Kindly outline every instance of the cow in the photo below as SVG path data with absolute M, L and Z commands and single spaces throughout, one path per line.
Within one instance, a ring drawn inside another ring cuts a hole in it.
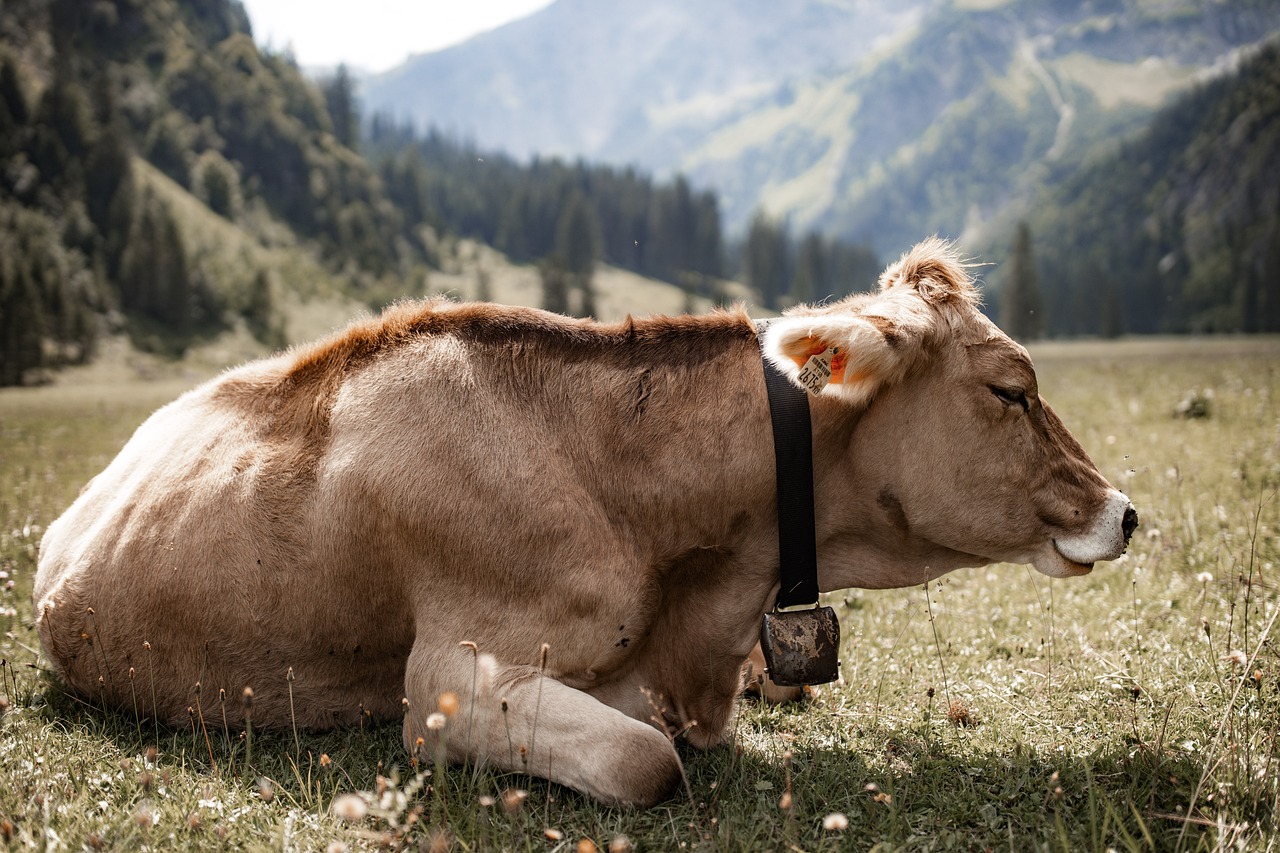
M 914 586 L 961 567 L 1026 562 L 1052 578 L 1081 575 L 1122 553 L 1138 520 L 1129 500 L 1109 484 L 1040 395 L 1029 354 L 984 317 L 968 268 L 951 245 L 931 238 L 884 271 L 877 292 L 788 310 L 761 331 L 741 309 L 607 324 L 518 307 L 438 301 L 398 304 L 325 340 L 225 372 L 155 412 L 43 536 L 33 597 L 42 649 L 68 688 L 95 701 L 185 726 L 192 706 L 221 695 L 229 724 L 322 729 L 367 718 L 402 719 L 406 750 L 543 776 L 606 802 L 648 806 L 671 796 L 683 775 L 673 734 L 704 750 L 722 742 L 744 685 L 744 666 L 780 588 L 775 463 L 762 357 L 793 381 L 809 355 L 825 348 L 841 352 L 829 384 L 810 398 L 818 582 L 821 590 Z

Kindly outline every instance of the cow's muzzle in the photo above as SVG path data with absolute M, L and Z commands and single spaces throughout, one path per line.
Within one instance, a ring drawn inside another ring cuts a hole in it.
M 1069 561 L 1086 566 L 1096 562 L 1116 559 L 1124 553 L 1138 522 L 1137 513 L 1127 496 L 1117 490 L 1112 489 L 1088 528 L 1078 533 L 1055 537 L 1054 544 L 1058 552 Z

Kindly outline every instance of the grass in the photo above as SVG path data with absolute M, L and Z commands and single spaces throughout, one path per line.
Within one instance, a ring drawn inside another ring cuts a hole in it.
M 841 682 L 818 689 L 807 706 L 742 706 L 731 745 L 707 753 L 683 752 L 691 795 L 645 811 L 600 807 L 569 790 L 524 777 L 466 767 L 410 766 L 396 726 L 359 727 L 321 734 L 225 730 L 218 705 L 242 697 L 203 696 L 200 719 L 180 731 L 158 728 L 146 718 L 146 690 L 139 690 L 140 714 L 104 712 L 66 694 L 42 672 L 29 598 L 40 532 L 109 460 L 148 411 L 176 394 L 183 381 L 65 386 L 0 392 L 0 676 L 0 849 L 325 849 L 586 850 L 584 838 L 603 851 L 622 836 L 642 850 L 996 849 L 1001 850 L 1273 850 L 1280 847 L 1280 545 L 1280 341 L 1270 339 L 1053 344 L 1034 350 L 1043 390 L 1109 478 L 1131 495 L 1143 519 L 1128 556 L 1083 578 L 1056 582 L 1014 565 L 960 572 L 923 587 L 894 591 L 850 591 L 830 596 L 845 627 Z M 1210 400 L 1210 417 L 1187 420 L 1170 413 L 1192 391 Z M 823 829 L 823 818 L 838 811 L 848 828 Z

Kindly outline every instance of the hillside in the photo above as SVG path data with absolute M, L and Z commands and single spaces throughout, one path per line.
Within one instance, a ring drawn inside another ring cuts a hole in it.
M 654 0 L 641 4 L 598 3 L 593 0 L 559 0 L 541 12 L 445 50 L 413 58 L 400 67 L 366 81 L 363 96 L 371 112 L 386 110 L 521 158 L 561 155 L 655 168 L 671 167 L 693 143 L 778 95 L 780 83 L 849 64 L 914 24 L 937 0 L 886 3 L 875 0 L 805 0 L 780 4 L 763 0 Z
M 728 299 L 732 288 L 718 280 L 723 260 L 716 197 L 628 172 L 610 189 L 606 170 L 556 165 L 538 172 L 511 162 L 488 167 L 466 146 L 440 141 L 427 165 L 411 135 L 366 146 L 350 78 L 342 72 L 317 83 L 306 78 L 290 58 L 257 49 L 242 7 L 234 0 L 7 0 L 0 8 L 0 386 L 44 381 L 52 370 L 94 360 L 103 340 L 125 334 L 135 348 L 173 359 L 228 334 L 239 342 L 229 349 L 245 357 L 324 330 L 359 310 L 377 309 L 400 297 L 462 291 L 451 277 L 461 268 L 469 280 L 487 279 L 489 296 L 542 305 L 538 268 L 525 268 L 536 288 L 505 290 L 507 260 L 491 256 L 483 269 L 458 250 L 459 238 L 478 237 L 493 243 L 499 228 L 516 261 L 533 262 L 568 252 L 576 266 L 552 280 L 571 275 L 584 296 L 570 307 L 603 316 L 707 305 L 711 296 Z M 640 232 L 624 234 L 598 218 L 621 204 L 626 194 L 632 220 L 644 225 L 648 264 L 673 282 L 696 272 L 700 292 L 604 270 L 592 290 L 591 271 L 600 259 L 637 270 L 640 259 L 615 249 L 639 246 Z M 556 225 L 573 208 L 579 227 L 567 235 Z M 680 215 L 660 215 L 670 199 Z M 513 195 L 525 203 L 508 210 Z
M 1155 116 L 1148 128 L 1101 151 L 1080 169 L 1040 192 L 1025 218 L 1035 235 L 1035 248 L 1050 333 L 1057 335 L 1175 332 L 1280 332 L 1280 109 L 1280 39 L 1241 58 L 1237 68 L 1190 91 Z
M 802 230 L 811 227 L 854 242 L 869 241 L 885 256 L 932 231 L 980 243 L 986 224 L 1025 204 L 1043 180 L 1081 161 L 1095 143 L 1138 128 L 1168 99 L 1280 27 L 1280 5 L 1259 0 L 1141 2 L 1137 0 L 1044 3 L 1037 0 L 958 0 L 954 2 L 803 2 L 784 6 L 723 2 L 692 5 L 669 0 L 647 4 L 644 15 L 622 5 L 560 0 L 540 13 L 445 51 L 417 58 L 365 85 L 367 104 L 512 152 L 581 155 L 673 173 L 718 191 L 726 227 L 740 235 L 758 207 Z

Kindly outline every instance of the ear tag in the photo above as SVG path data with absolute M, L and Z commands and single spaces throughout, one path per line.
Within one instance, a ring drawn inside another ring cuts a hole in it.
M 812 395 L 816 395 L 822 391 L 831 380 L 833 359 L 839 352 L 839 348 L 829 348 L 810 356 L 801 369 L 796 380 Z
M 796 686 L 827 683 L 839 678 L 839 661 L 838 656 L 840 633 L 839 622 L 831 607 L 816 606 L 810 609 L 794 611 L 776 611 L 764 614 L 760 639 L 768 676 L 778 686 Z

